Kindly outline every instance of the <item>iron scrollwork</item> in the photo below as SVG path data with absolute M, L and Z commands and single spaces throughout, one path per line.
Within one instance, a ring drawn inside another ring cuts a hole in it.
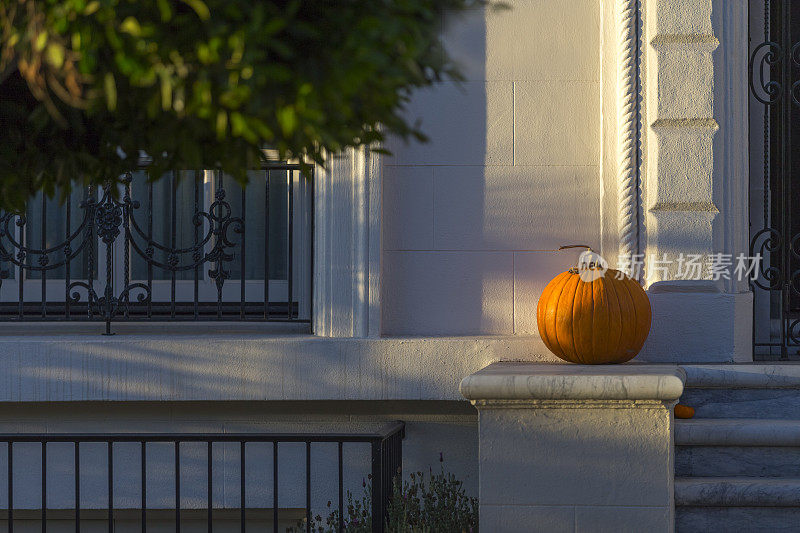
M 750 258 L 759 257 L 766 259 L 771 258 L 772 254 L 780 252 L 783 245 L 783 239 L 781 233 L 777 230 L 773 228 L 764 228 L 757 232 L 751 240 L 750 247 Z M 765 290 L 776 290 L 780 289 L 783 283 L 783 272 L 780 266 L 768 263 L 765 259 L 758 263 L 758 276 L 752 279 L 752 283 L 759 288 Z
M 781 359 L 788 359 L 791 347 L 794 355 L 800 353 L 794 349 L 800 345 L 800 314 L 798 308 L 800 293 L 800 236 L 792 213 L 798 209 L 793 203 L 794 162 L 787 127 L 794 123 L 800 106 L 800 79 L 795 75 L 800 67 L 800 42 L 792 42 L 796 24 L 790 2 L 773 3 L 768 0 L 763 0 L 763 10 L 754 11 L 755 4 L 751 4 L 751 15 L 756 19 L 763 17 L 761 27 L 750 35 L 755 44 L 751 49 L 749 60 L 749 86 L 751 97 L 751 111 L 760 111 L 762 124 L 759 142 L 762 153 L 763 202 L 758 211 L 752 210 L 750 219 L 753 229 L 750 245 L 750 257 L 760 257 L 756 279 L 751 279 L 751 287 L 754 293 L 754 350 L 757 356 L 765 355 L 771 357 L 778 348 Z M 753 176 L 752 185 L 760 187 L 759 177 Z
M 168 246 L 155 240 L 150 232 L 143 231 L 133 214 L 140 208 L 140 202 L 131 198 L 130 186 L 133 176 L 129 173 L 121 179 L 124 192 L 121 199 L 115 193 L 116 182 L 104 185 L 99 201 L 92 194 L 79 205 L 82 215 L 76 229 L 56 246 L 36 248 L 16 236 L 23 233 L 28 224 L 26 213 L 3 213 L 0 217 L 0 264 L 9 264 L 21 273 L 20 284 L 28 272 L 47 272 L 63 267 L 69 269 L 71 261 L 82 253 L 86 253 L 90 275 L 78 280 L 70 280 L 67 274 L 66 296 L 67 304 L 85 303 L 89 319 L 102 320 L 106 325 L 106 334 L 111 334 L 111 322 L 121 315 L 127 316 L 133 300 L 144 305 L 152 302 L 152 282 L 132 281 L 130 277 L 130 255 L 136 254 L 148 265 L 174 273 L 195 270 L 210 266 L 207 274 L 215 283 L 220 303 L 225 280 L 231 277 L 226 265 L 235 258 L 231 250 L 238 243 L 228 232 L 242 234 L 244 225 L 243 219 L 235 216 L 221 185 L 216 188 L 213 202 L 205 212 L 196 207 L 192 222 L 198 233 L 205 227 L 203 234 L 189 247 Z M 116 284 L 113 265 L 115 248 L 120 240 L 124 240 L 124 282 Z M 105 272 L 94 279 L 95 243 L 103 243 L 105 251 Z M 0 270 L 0 285 L 12 275 L 7 267 Z M 96 286 L 103 277 L 102 288 Z
M 781 99 L 782 90 L 782 86 L 780 82 L 776 80 L 767 80 L 767 76 L 772 67 L 779 64 L 783 58 L 783 49 L 780 44 L 770 41 L 765 41 L 756 46 L 750 57 L 749 64 L 749 82 L 752 95 L 761 103 L 767 105 L 771 105 Z M 793 48 L 792 55 L 794 58 L 795 51 Z

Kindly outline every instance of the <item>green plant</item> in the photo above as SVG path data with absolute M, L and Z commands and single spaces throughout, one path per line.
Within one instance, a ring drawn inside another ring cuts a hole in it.
M 393 491 L 388 510 L 385 530 L 389 533 L 478 533 L 478 502 L 477 498 L 467 496 L 463 488 L 463 483 L 451 473 L 445 472 L 442 464 L 438 473 L 429 470 L 427 478 L 424 472 L 418 471 L 410 474 L 408 479 L 402 480 L 399 474 L 393 481 Z M 351 492 L 347 490 L 347 503 L 345 507 L 344 530 L 350 533 L 368 533 L 371 529 L 371 480 L 363 480 L 362 485 L 364 492 L 360 499 L 354 499 Z M 340 519 L 337 509 L 329 512 L 328 516 L 324 518 L 319 515 L 312 518 L 312 531 L 319 533 L 337 533 Z M 295 526 L 287 529 L 287 533 L 299 533 L 307 530 L 305 521 L 301 521 Z M 440 453 L 440 463 L 444 462 Z M 327 508 L 331 508 L 330 501 Z
M 463 488 L 463 483 L 451 473 L 446 473 L 443 466 L 438 474 L 430 471 L 426 482 L 425 472 L 410 473 L 410 479 L 401 482 L 396 478 L 394 482 L 394 490 L 388 512 L 387 531 L 399 533 L 425 533 L 429 532 L 456 533 L 478 533 L 478 502 L 477 498 L 467 496 Z
M 363 493 L 360 498 L 355 498 L 349 489 L 346 494 L 346 501 L 344 507 L 344 513 L 343 530 L 349 533 L 370 533 L 372 520 L 371 505 L 371 475 L 369 480 L 362 481 Z M 326 518 L 319 515 L 312 517 L 312 524 L 311 531 L 317 533 L 337 533 L 340 520 L 338 509 L 330 510 Z M 306 532 L 306 523 L 303 519 L 294 526 L 287 528 L 287 533 L 301 533 Z M 332 509 L 332 502 L 328 501 L 327 505 L 328 509 Z
M 220 168 L 243 181 L 266 145 L 282 154 L 323 164 L 326 153 L 381 140 L 385 133 L 425 139 L 418 124 L 410 124 L 402 111 L 413 90 L 441 80 L 458 78 L 457 70 L 444 54 L 439 37 L 443 12 L 484 4 L 482 0 L 0 0 L 0 208 L 20 209 L 33 192 L 66 193 L 72 182 L 99 184 L 136 168 L 141 150 L 151 157 L 154 177 L 169 169 Z

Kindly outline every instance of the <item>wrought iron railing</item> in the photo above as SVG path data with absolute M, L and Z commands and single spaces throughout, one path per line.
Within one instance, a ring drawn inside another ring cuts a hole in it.
M 800 207 L 800 190 L 796 177 L 800 164 L 800 132 L 796 128 L 800 118 L 800 20 L 797 3 L 786 0 L 762 0 L 750 3 L 750 47 L 749 70 L 751 153 L 750 180 L 750 257 L 760 256 L 758 277 L 751 282 L 754 298 L 754 354 L 757 359 L 787 359 L 800 357 L 800 218 L 795 215 Z
M 260 170 L 252 170 L 247 188 L 218 171 L 174 171 L 158 180 L 149 180 L 146 170 L 126 175 L 119 186 L 76 190 L 63 202 L 40 195 L 30 201 L 27 213 L 0 213 L 0 320 L 103 320 L 110 335 L 112 320 L 254 320 L 310 322 L 310 307 L 313 216 L 311 177 L 303 174 L 298 164 L 265 163 Z
M 96 521 L 100 512 L 110 533 L 124 517 L 127 529 L 148 530 L 148 512 L 162 519 L 169 512 L 176 532 L 180 532 L 182 522 L 190 515 L 197 526 L 197 518 L 204 514 L 208 532 L 213 532 L 218 516 L 223 515 L 230 523 L 231 511 L 238 515 L 239 529 L 245 533 L 250 520 L 257 517 L 263 523 L 271 518 L 271 530 L 277 533 L 284 509 L 280 509 L 280 494 L 289 487 L 281 487 L 278 473 L 289 466 L 281 462 L 281 450 L 293 443 L 304 447 L 304 465 L 293 465 L 292 472 L 304 486 L 303 529 L 312 532 L 312 480 L 316 478 L 312 465 L 312 451 L 325 444 L 335 446 L 335 468 L 324 468 L 323 477 L 335 476 L 337 487 L 334 494 L 315 493 L 315 499 L 328 501 L 339 517 L 331 527 L 340 531 L 346 531 L 345 480 L 344 448 L 362 443 L 370 446 L 371 507 L 372 531 L 383 532 L 394 478 L 402 466 L 402 443 L 405 433 L 404 422 L 396 422 L 376 434 L 171 434 L 28 434 L 0 435 L 0 455 L 5 451 L 6 500 L 5 509 L 0 509 L 0 522 L 6 522 L 8 533 L 12 533 L 21 515 L 28 523 L 36 515 L 44 533 L 55 520 L 63 529 L 65 521 L 73 521 L 76 533 L 80 533 L 82 525 L 87 526 L 86 514 Z M 238 477 L 238 508 L 233 509 L 214 504 L 215 484 L 214 446 L 238 446 L 238 472 L 233 472 L 233 477 Z M 148 492 L 152 446 L 159 444 L 172 446 L 172 465 L 157 465 L 160 470 L 171 470 L 173 508 L 151 507 L 152 494 Z M 129 474 L 138 477 L 138 508 L 116 508 L 114 491 L 121 487 L 116 478 L 115 450 L 124 443 L 138 447 L 138 465 L 127 464 Z M 271 445 L 271 474 L 256 483 L 271 487 L 271 501 L 255 509 L 247 506 L 249 484 L 248 467 L 255 467 L 248 453 L 255 444 Z M 205 489 L 205 505 L 182 508 L 182 491 L 186 491 L 185 448 L 192 444 L 205 447 L 204 475 L 195 473 L 192 479 L 201 486 L 192 489 Z M 82 506 L 82 487 L 87 481 L 81 471 L 89 455 L 105 462 L 106 487 L 104 508 Z M 47 451 L 58 443 L 72 445 L 69 464 L 71 479 L 61 484 L 49 483 L 48 468 L 53 466 Z M 39 509 L 20 509 L 15 499 L 15 488 L 24 483 L 41 483 Z M 40 446 L 39 468 L 28 464 L 22 473 L 15 467 L 19 446 Z M 55 491 L 72 492 L 73 506 L 55 509 L 47 503 Z M 100 453 L 87 454 L 89 445 L 105 447 Z M 139 527 L 130 524 L 139 521 Z

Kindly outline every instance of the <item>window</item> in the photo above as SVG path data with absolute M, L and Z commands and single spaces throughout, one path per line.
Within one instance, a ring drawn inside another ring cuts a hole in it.
M 249 184 L 243 188 L 234 179 L 218 171 L 205 170 L 172 172 L 150 182 L 146 168 L 129 175 L 118 191 L 87 189 L 73 190 L 64 205 L 40 194 L 31 200 L 25 215 L 6 213 L 0 219 L 0 269 L 4 277 L 0 290 L 0 319 L 173 319 L 284 320 L 309 321 L 311 288 L 312 196 L 311 178 L 304 176 L 298 164 L 270 163 L 249 172 Z

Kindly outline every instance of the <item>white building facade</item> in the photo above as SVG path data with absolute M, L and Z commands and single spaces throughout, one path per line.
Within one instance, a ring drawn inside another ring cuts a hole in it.
M 760 103 L 751 97 L 749 61 L 764 20 L 764 0 L 512 0 L 506 10 L 477 9 L 442 18 L 446 51 L 461 65 L 465 80 L 443 83 L 415 95 L 407 111 L 431 138 L 427 144 L 386 143 L 392 155 L 354 150 L 316 171 L 305 209 L 314 222 L 305 226 L 314 254 L 304 264 L 312 281 L 304 294 L 311 326 L 255 322 L 114 321 L 115 336 L 104 336 L 98 323 L 8 321 L 0 345 L 1 433 L 316 434 L 373 432 L 395 421 L 404 421 L 403 467 L 406 472 L 439 468 L 439 456 L 480 500 L 483 531 L 673 531 L 697 531 L 789 523 L 800 513 L 791 479 L 756 503 L 745 496 L 768 475 L 696 473 L 691 458 L 714 449 L 797 445 L 791 400 L 800 375 L 777 358 L 791 356 L 792 319 L 773 313 L 771 291 L 755 296 L 750 279 L 683 276 L 678 257 L 747 257 L 764 207 L 763 160 L 778 144 L 753 143 L 765 125 Z M 561 363 L 540 341 L 535 318 L 539 295 L 551 278 L 574 265 L 577 253 L 556 250 L 570 244 L 588 244 L 615 265 L 619 256 L 640 255 L 653 317 L 649 340 L 632 364 L 593 370 Z M 252 519 L 270 525 L 274 488 L 256 477 L 242 481 L 236 444 L 219 444 L 212 505 L 221 514 L 240 507 L 242 485 Z M 41 499 L 39 447 L 18 444 L 15 501 L 36 522 Z M 305 514 L 303 442 L 282 449 L 280 512 Z M 117 447 L 114 507 L 132 512 L 140 507 L 139 452 Z M 70 510 L 75 499 L 69 451 L 52 449 L 46 509 Z M 335 448 L 312 447 L 313 513 L 324 512 L 336 479 Z M 203 510 L 206 496 L 205 449 L 187 447 L 181 507 Z M 106 509 L 105 466 L 99 463 L 80 496 L 85 509 Z M 753 400 L 768 411 L 762 431 L 730 412 L 729 402 Z M 368 454 L 348 454 L 345 487 L 358 491 L 369 469 Z M 272 481 L 271 447 L 252 445 L 247 469 Z M 698 408 L 697 426 L 675 424 L 671 407 L 681 396 Z M 729 421 L 747 435 L 703 441 L 705 417 L 718 427 Z M 170 477 L 149 500 L 156 511 L 175 507 Z M 154 449 L 155 464 L 173 470 L 171 451 Z M 2 300 L 14 300 L 16 287 L 8 281 L 0 290 Z M 732 486 L 745 495 L 732 503 L 719 496 Z M 711 522 L 703 510 L 712 506 L 729 522 Z M 105 528 L 104 513 L 85 520 Z M 778 348 L 758 348 L 760 334 Z M 753 326 L 760 312 L 768 333 Z M 0 482 L 0 503 L 9 492 Z

